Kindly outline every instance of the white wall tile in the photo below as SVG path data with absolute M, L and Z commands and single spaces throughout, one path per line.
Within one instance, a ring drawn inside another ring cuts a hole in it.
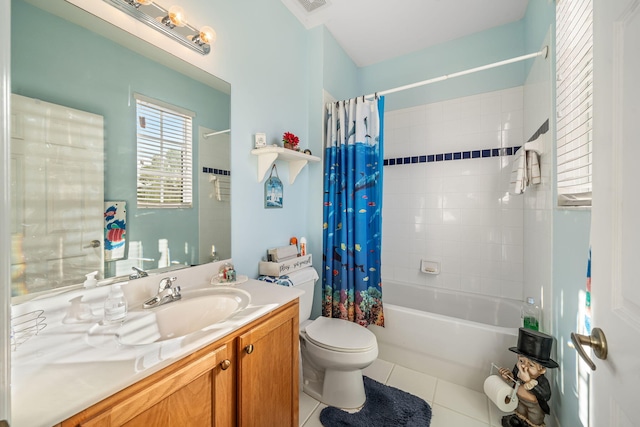
M 482 293 L 481 280 L 479 276 L 474 275 L 470 275 L 461 273 L 461 290 L 472 293 L 476 293 L 478 294 Z
M 502 131 L 502 147 L 507 147 L 522 146 L 525 141 L 522 127 L 518 128 L 514 128 L 508 129 Z
M 503 130 L 502 123 L 502 115 L 501 111 L 496 111 L 489 114 L 484 114 L 480 116 L 480 125 L 479 132 L 498 132 Z
M 503 112 L 515 110 L 521 110 L 524 108 L 523 93 L 523 87 L 517 87 L 501 91 L 500 90 L 501 98 L 501 111 Z
M 523 286 L 522 282 L 505 280 L 499 280 L 500 291 L 500 295 L 504 298 L 514 299 L 521 301 L 523 298 Z
M 500 219 L 502 226 L 507 227 L 518 227 L 522 228 L 524 223 L 523 215 L 523 211 L 515 209 L 502 209 L 500 212 Z
M 483 94 L 481 97 L 481 115 L 487 115 L 494 114 L 502 112 L 501 103 L 501 96 L 499 92 L 495 92 L 488 94 Z
M 461 220 L 461 209 L 443 209 L 442 212 L 442 220 L 443 224 L 452 225 L 460 224 Z
M 491 157 L 385 167 L 383 218 L 383 279 L 511 298 L 516 298 L 523 293 L 523 217 L 525 198 L 510 196 L 507 191 L 511 166 L 511 157 Z M 522 145 L 523 112 L 522 87 L 467 97 L 388 113 L 386 158 L 392 158 L 488 149 L 504 146 Z M 427 275 L 419 271 L 420 259 L 441 261 L 441 275 Z M 538 205 L 539 194 L 530 193 L 531 204 Z
M 443 286 L 448 289 L 453 290 L 461 290 L 461 278 L 459 273 L 443 273 L 442 276 L 443 282 Z
M 497 297 L 501 295 L 501 287 L 500 280 L 497 280 L 489 278 L 481 278 L 480 283 L 481 293 L 485 295 L 491 296 L 495 296 Z

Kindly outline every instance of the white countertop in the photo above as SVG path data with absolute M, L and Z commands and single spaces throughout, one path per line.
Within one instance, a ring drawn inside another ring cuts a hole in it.
M 22 344 L 12 354 L 12 427 L 50 427 L 205 346 L 223 337 L 258 318 L 299 297 L 304 291 L 250 279 L 237 287 L 251 293 L 251 303 L 246 309 L 211 330 L 197 332 L 184 337 L 141 346 L 121 346 L 113 338 L 91 334 L 99 318 L 90 323 L 64 324 L 62 318 L 66 309 L 61 314 L 47 307 L 48 301 L 29 301 L 28 310 L 44 307 L 47 327 L 38 334 Z M 94 312 L 99 312 L 106 290 L 101 290 L 98 296 L 85 295 L 82 300 L 90 302 Z M 178 271 L 178 284 L 185 288 L 181 281 L 205 269 L 195 266 L 182 280 Z M 63 295 L 65 303 L 70 297 L 86 291 Z M 146 282 L 157 283 L 159 277 L 155 277 Z M 127 286 L 138 285 L 137 281 L 131 281 Z M 205 278 L 197 282 L 209 282 Z

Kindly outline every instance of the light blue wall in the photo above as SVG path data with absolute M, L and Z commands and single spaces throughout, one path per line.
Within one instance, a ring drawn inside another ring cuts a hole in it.
M 524 24 L 522 20 L 431 47 L 421 51 L 362 68 L 360 76 L 360 94 L 368 94 L 422 81 L 440 76 L 473 68 L 525 54 L 524 31 Z M 410 90 L 388 95 L 385 109 L 389 111 L 434 102 L 518 86 L 523 84 L 525 78 L 524 65 L 520 62 L 433 84 Z
M 591 212 L 587 210 L 565 210 L 556 209 L 553 218 L 553 304 L 554 328 L 552 334 L 557 340 L 557 355 L 560 368 L 556 374 L 557 380 L 554 384 L 552 399 L 552 407 L 558 418 L 562 427 L 577 427 L 581 425 L 579 421 L 579 404 L 577 384 L 577 370 L 578 356 L 576 351 L 566 345 L 570 340 L 570 333 L 578 331 L 577 316 L 579 305 L 579 292 L 586 290 L 586 282 L 587 260 L 589 247 Z
M 229 110 L 230 96 L 147 59 L 82 27 L 75 25 L 21 1 L 15 0 L 12 4 L 12 88 L 14 93 L 103 115 L 105 126 L 105 200 L 127 200 L 128 235 L 129 241 L 142 241 L 146 257 L 159 259 L 158 236 L 169 239 L 171 254 L 185 254 L 185 243 L 193 252 L 178 259 L 182 262 L 191 262 L 198 259 L 198 233 L 193 224 L 198 222 L 197 197 L 193 208 L 164 210 L 136 208 L 136 118 L 135 103 L 130 94 L 135 92 L 191 110 L 197 114 L 193 121 L 193 128 L 196 133 L 199 125 L 214 129 L 227 129 L 230 121 Z M 198 193 L 197 171 L 194 167 L 194 194 Z M 157 268 L 157 262 L 145 264 L 145 268 Z M 194 143 L 194 158 L 198 159 L 198 145 Z
M 266 248 L 288 244 L 290 236 L 305 236 L 317 270 L 322 267 L 322 162 L 309 164 L 300 174 L 292 186 L 288 181 L 288 164 L 276 161 L 279 174 L 284 183 L 284 209 L 263 209 L 264 183 L 256 180 L 257 160 L 249 153 L 253 144 L 253 135 L 257 132 L 267 133 L 269 143 L 278 142 L 283 132 L 290 131 L 301 137 L 301 148 L 309 148 L 314 155 L 322 157 L 322 90 L 326 89 L 336 97 L 343 98 L 354 96 L 357 86 L 357 68 L 323 27 L 306 30 L 279 0 L 252 0 L 239 3 L 217 0 L 204 3 L 192 0 L 185 2 L 185 10 L 190 4 L 204 16 L 217 17 L 209 24 L 216 28 L 218 39 L 212 57 L 216 75 L 232 84 L 231 108 L 233 189 L 232 216 L 232 240 L 234 261 L 238 270 L 253 276 L 258 274 L 258 262 L 265 254 Z
M 289 184 L 288 164 L 280 161 L 276 162 L 279 175 L 284 185 L 284 207 L 280 209 L 264 209 L 264 182 L 257 181 L 257 158 L 250 154 L 255 132 L 267 133 L 268 143 L 279 142 L 283 133 L 288 131 L 300 136 L 302 148 L 310 148 L 316 155 L 319 142 L 316 122 L 313 135 L 309 130 L 311 117 L 319 112 L 310 111 L 312 99 L 317 98 L 322 91 L 315 69 L 311 70 L 312 63 L 323 54 L 317 41 L 286 8 L 280 0 L 249 0 L 240 2 L 223 0 L 202 1 L 185 0 L 183 8 L 198 11 L 198 21 L 210 25 L 216 30 L 219 37 L 208 59 L 214 74 L 232 84 L 231 109 L 233 190 L 232 207 L 232 235 L 233 257 L 237 270 L 252 277 L 258 275 L 258 263 L 269 247 L 287 245 L 291 236 L 306 236 L 310 248 L 318 248 L 322 224 L 317 219 L 316 210 L 321 209 L 311 192 L 321 180 L 321 163 L 314 163 L 304 168 L 293 185 Z M 317 264 L 322 258 L 317 249 L 313 254 Z
M 523 18 L 525 38 L 525 49 L 527 53 L 535 52 L 540 46 L 550 26 L 554 26 L 552 32 L 555 33 L 555 2 L 534 1 L 528 1 L 528 7 L 524 18 Z M 533 60 L 526 61 L 527 70 L 527 75 Z
M 327 29 L 323 27 L 323 48 L 324 80 L 323 78 L 324 89 L 336 99 L 340 100 L 352 98 L 363 94 L 359 90 L 359 80 L 361 77 L 361 71 L 346 53 Z

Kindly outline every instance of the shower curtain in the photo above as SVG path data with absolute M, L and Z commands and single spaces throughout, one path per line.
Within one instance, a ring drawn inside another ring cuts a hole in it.
M 352 321 L 364 326 L 371 324 L 384 326 L 380 269 L 381 263 L 381 231 L 383 156 L 383 127 L 384 97 L 377 97 L 374 101 L 361 98 L 329 103 L 326 107 L 326 143 L 324 156 L 323 263 L 323 315 Z

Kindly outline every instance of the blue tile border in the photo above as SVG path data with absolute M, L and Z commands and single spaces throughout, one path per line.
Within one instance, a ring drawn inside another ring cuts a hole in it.
M 456 152 L 422 155 L 407 157 L 401 157 L 384 159 L 383 164 L 385 166 L 389 166 L 406 164 L 423 163 L 458 160 L 495 157 L 510 156 L 516 153 L 516 151 L 522 146 L 512 146 L 514 147 L 494 148 Z
M 226 176 L 231 176 L 231 172 L 230 170 L 226 170 L 215 168 L 206 167 L 202 167 L 202 173 L 208 174 L 212 174 Z

